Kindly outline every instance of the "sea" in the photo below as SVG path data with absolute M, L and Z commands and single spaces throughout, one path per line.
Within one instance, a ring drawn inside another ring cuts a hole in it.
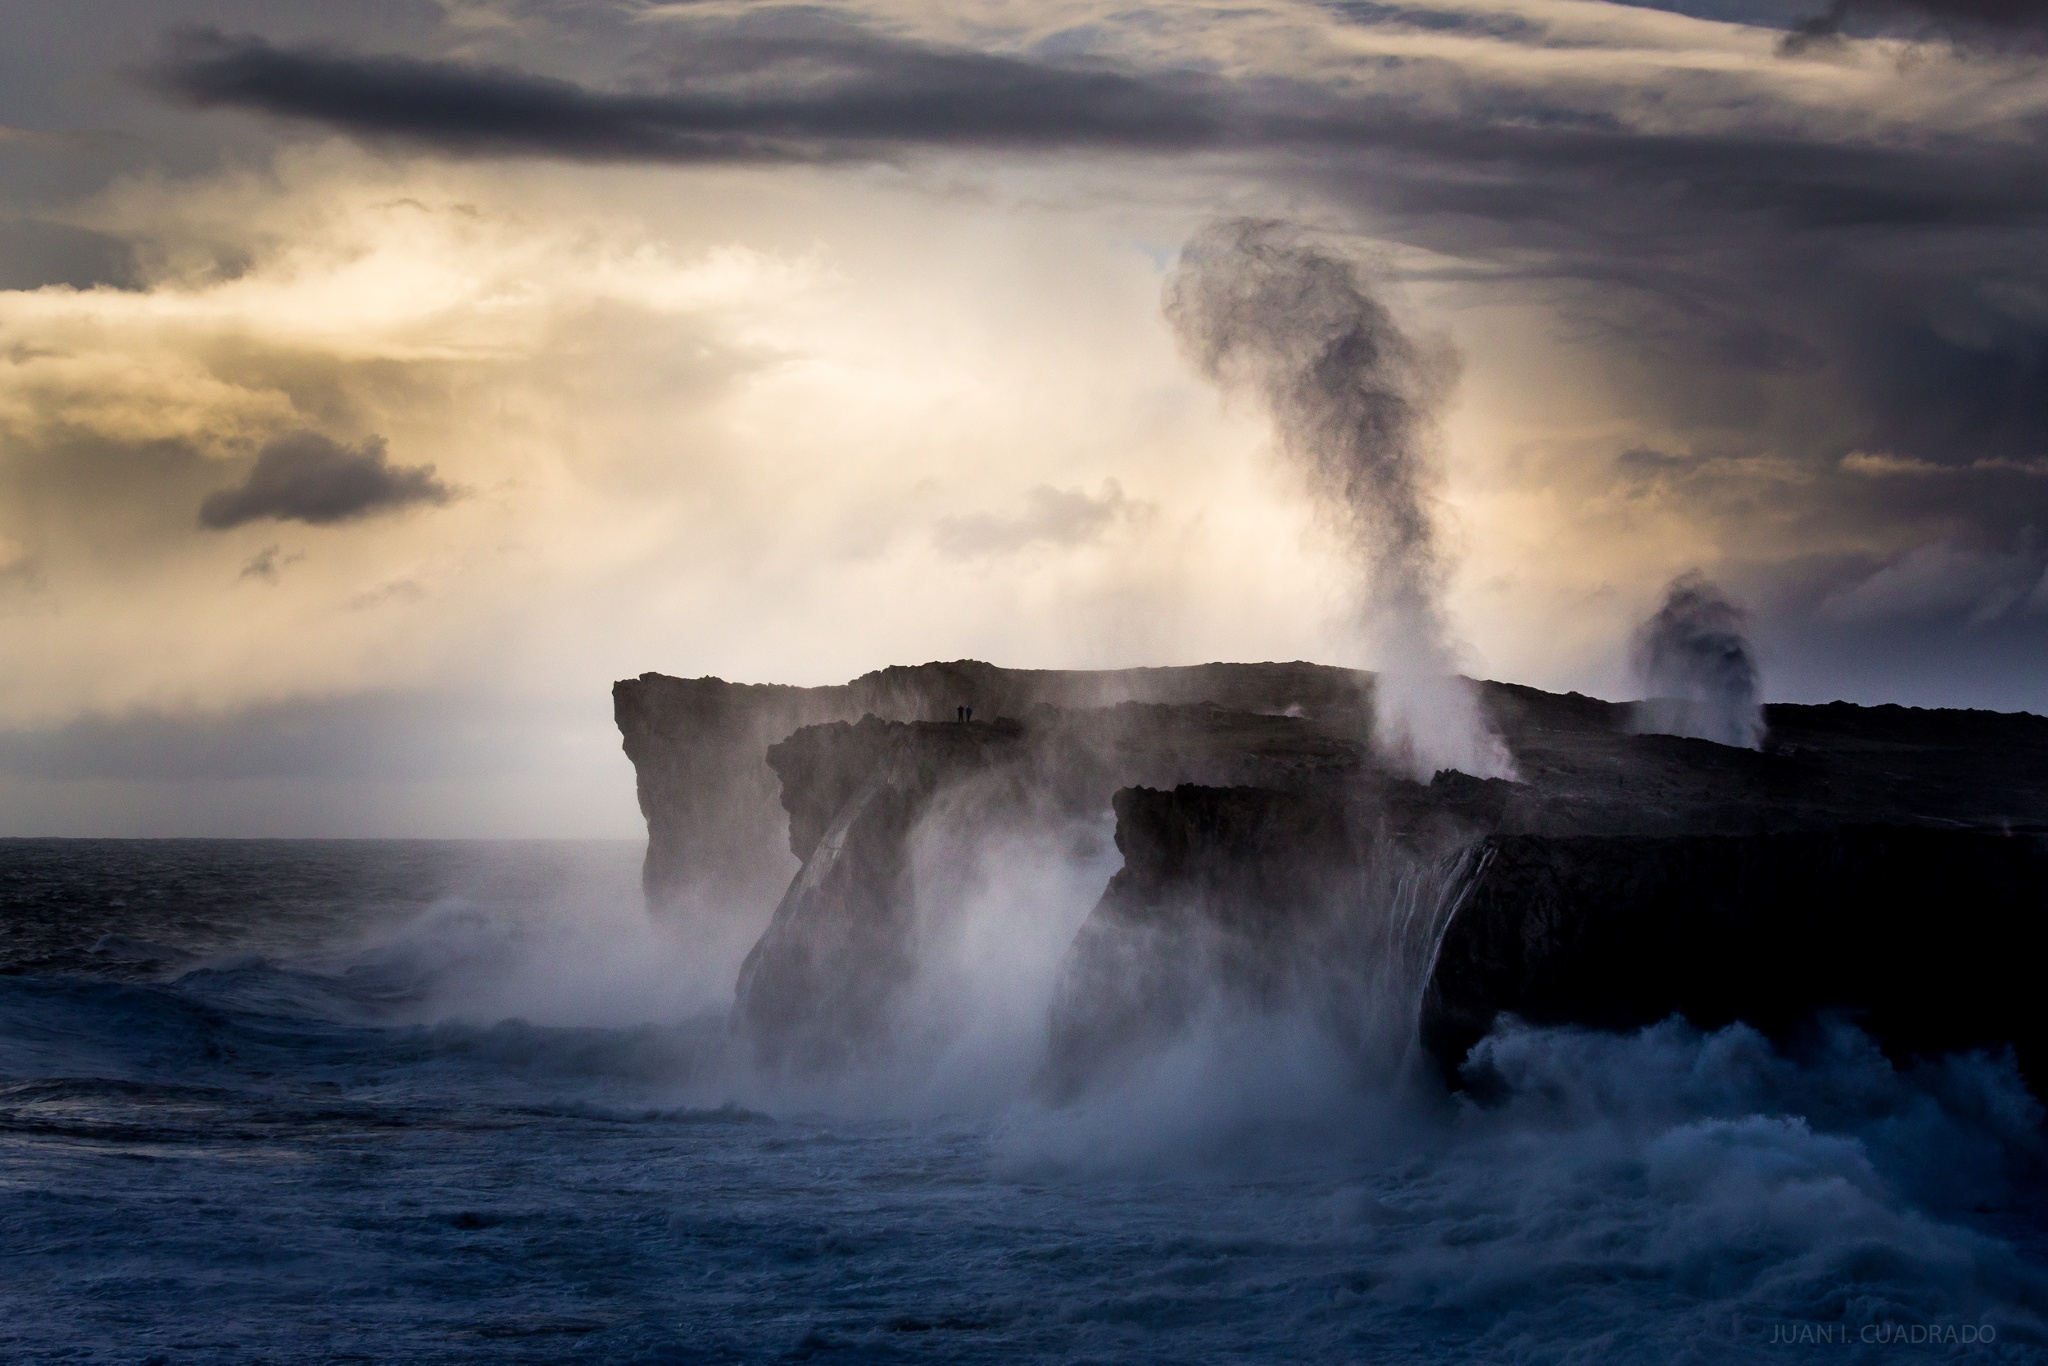
M 2048 1361 L 2048 1161 L 2040 1110 L 2005 1055 L 1894 1064 L 1844 1021 L 1787 1055 L 1742 1026 L 1704 1034 L 1674 1020 L 1627 1036 L 1503 1024 L 1474 1054 L 1482 1086 L 1451 1090 L 1424 1067 L 1362 1078 L 1321 1011 L 1214 1012 L 1112 1083 L 1056 1106 L 1035 1086 L 1050 932 L 986 938 L 901 1057 L 848 1076 L 763 1076 L 729 1030 L 730 945 L 643 908 L 635 843 L 17 840 L 0 842 L 0 1362 L 1689 1362 Z

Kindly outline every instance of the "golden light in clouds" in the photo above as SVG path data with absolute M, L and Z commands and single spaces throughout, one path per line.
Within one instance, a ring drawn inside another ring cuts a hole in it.
M 270 173 L 117 188 L 93 209 L 104 227 L 149 223 L 183 247 L 147 289 L 0 293 L 0 341 L 11 353 L 0 411 L 10 441 L 81 447 L 70 468 L 41 473 L 71 520 L 0 529 L 25 543 L 50 584 L 7 608 L 47 666 L 0 682 L 0 707 L 14 724 L 141 706 L 216 709 L 307 692 L 441 685 L 483 667 L 506 689 L 594 689 L 644 668 L 820 683 L 901 659 L 961 656 L 1083 666 L 1302 655 L 1361 663 L 1344 568 L 1317 536 L 1299 491 L 1261 456 L 1269 437 L 1257 412 L 1229 409 L 1185 367 L 1157 315 L 1161 265 L 1189 221 L 1185 207 L 1090 214 L 868 179 L 647 172 L 393 165 L 331 146 L 283 157 Z M 1649 590 L 1613 592 L 1615 576 L 1655 578 L 1664 568 L 1588 555 L 1554 493 L 1483 487 L 1508 435 L 1485 421 L 1490 357 L 1459 336 L 1471 357 L 1453 423 L 1446 523 L 1463 556 L 1456 599 L 1473 669 L 1555 681 L 1607 668 L 1616 626 Z M 298 428 L 387 440 L 394 462 L 431 465 L 463 495 L 454 503 L 333 528 L 267 523 L 195 535 L 194 509 L 267 439 Z M 942 554 L 933 530 L 945 517 L 1015 518 L 1033 488 L 1093 491 L 1114 478 L 1146 515 L 977 557 Z M 1609 603 L 1565 634 L 1528 628 L 1531 600 L 1585 595 L 1584 570 L 1607 579 Z M 126 511 L 106 450 L 162 466 L 178 494 Z M 240 571 L 271 545 L 297 558 L 268 583 Z M 1445 306 L 1420 321 L 1457 332 L 1461 314 Z M 1655 535 L 1661 561 L 1697 553 Z
M 679 188 L 656 173 L 394 167 L 331 148 L 284 158 L 273 174 L 117 189 L 97 207 L 98 222 L 172 224 L 187 253 L 143 291 L 46 289 L 0 295 L 0 342 L 11 354 L 0 417 L 11 443 L 69 451 L 65 466 L 35 470 L 43 516 L 7 528 L 44 572 L 47 588 L 10 599 L 11 622 L 46 664 L 0 683 L 0 708 L 16 724 L 133 707 L 222 708 L 299 693 L 440 684 L 479 668 L 503 670 L 500 687 L 593 689 L 644 667 L 821 682 L 902 658 L 970 654 L 1078 665 L 1146 662 L 1217 653 L 1327 654 L 1341 648 L 1341 605 L 1295 492 L 1264 470 L 1256 414 L 1228 414 L 1182 366 L 1157 318 L 1158 245 L 1173 241 L 1171 220 L 1148 243 L 1123 222 L 840 184 L 804 190 L 735 173 Z M 461 497 L 336 529 L 271 522 L 197 534 L 198 497 L 231 482 L 263 441 L 298 428 L 387 440 L 394 463 L 431 464 Z M 1015 519 L 1037 487 L 1096 493 L 1116 479 L 1138 510 L 1062 539 L 1058 528 L 985 555 L 942 550 L 933 532 L 944 518 Z M 293 557 L 270 581 L 241 571 L 270 545 Z M 744 232 L 746 208 L 775 217 L 770 232 Z M 134 466 L 155 467 L 147 497 L 132 486 Z
M 443 698 L 454 709 L 561 708 L 563 745 L 604 755 L 576 829 L 631 833 L 636 823 L 606 720 L 608 683 L 647 670 L 817 684 L 894 662 L 973 656 L 1013 665 L 1090 666 L 1298 657 L 1371 665 L 1356 625 L 1357 584 L 1278 461 L 1262 414 L 1224 401 L 1178 354 L 1160 312 L 1160 284 L 1188 235 L 1219 214 L 1282 215 L 1373 265 L 1407 325 L 1449 338 L 1464 358 L 1446 429 L 1440 529 L 1456 557 L 1448 607 L 1472 673 L 1621 694 L 1627 633 L 1676 572 L 1702 565 L 1811 606 L 1897 563 L 2034 565 L 2011 522 L 2029 494 L 1951 493 L 1969 479 L 2033 481 L 2039 451 L 1874 444 L 1862 419 L 1920 373 L 1924 333 L 1966 360 L 2033 316 L 2025 279 L 1988 294 L 1886 292 L 1919 257 L 1874 233 L 1821 239 L 1837 202 L 1916 215 L 1926 188 L 1851 181 L 1937 140 L 1993 150 L 2024 145 L 2048 87 L 2007 57 L 1871 39 L 1790 62 L 1775 30 L 1581 0 L 1435 0 L 1365 23 L 1300 3 L 1176 7 L 1173 20 L 1082 2 L 940 6 L 880 0 L 832 14 L 873 40 L 1246 83 L 1257 117 L 1335 118 L 1322 140 L 1222 143 L 1197 155 L 1133 153 L 1114 144 L 1000 155 L 909 134 L 823 166 L 569 165 L 541 154 L 482 161 L 232 108 L 174 115 L 226 149 L 173 171 L 150 163 L 40 213 L 135 251 L 133 287 L 0 290 L 0 621 L 17 667 L 0 674 L 0 733 L 130 717 L 230 718 L 248 709 L 383 695 Z M 644 5 L 586 48 L 567 12 L 454 5 L 432 54 L 573 78 L 600 92 L 662 85 L 660 56 L 732 9 Z M 308 431 L 349 452 L 379 438 L 394 470 L 429 467 L 454 496 L 324 525 L 276 519 L 203 529 L 200 503 L 245 481 L 269 443 Z M 1783 147 L 1817 160 L 1811 224 L 1748 178 Z M 559 829 L 547 796 L 464 829 Z M 59 155 L 84 134 L 8 129 L 7 155 Z M 1640 148 L 1648 140 L 1717 178 L 1706 191 Z M 2000 225 L 1992 221 L 1949 247 L 1962 275 Z M 1818 663 L 1801 689 L 1852 691 Z M 1991 192 L 1969 179 L 1941 192 L 1966 205 Z M 336 28 L 334 52 L 386 51 Z M 1913 438 L 1913 408 L 1882 418 Z

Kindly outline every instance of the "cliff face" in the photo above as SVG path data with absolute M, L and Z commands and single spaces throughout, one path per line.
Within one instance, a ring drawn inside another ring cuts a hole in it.
M 1472 843 L 1498 820 L 1512 785 L 1445 773 L 1426 786 L 1394 778 L 1337 789 L 1179 786 L 1170 790 L 1131 787 L 1115 794 L 1116 842 L 1125 860 L 1066 954 L 1051 1011 L 1043 1088 L 1056 1100 L 1071 1099 L 1126 1062 L 1180 1032 L 1203 1010 L 1219 1005 L 1251 1014 L 1300 1009 L 1321 1017 L 1333 1037 L 1350 1042 L 1360 1072 L 1385 1078 L 1404 1060 L 1420 990 L 1441 925 L 1462 892 Z
M 2048 837 L 1949 828 L 1864 825 L 1779 833 L 1612 836 L 1474 833 L 1461 847 L 1450 822 L 1430 841 L 1371 834 L 1382 811 L 1283 792 L 1186 788 L 1118 793 L 1118 840 L 1127 860 L 1074 944 L 1053 1018 L 1049 1073 L 1056 1095 L 1076 1094 L 1132 1048 L 1178 1027 L 1204 992 L 1223 991 L 1255 1004 L 1279 985 L 1310 1009 L 1376 992 L 1396 1017 L 1355 1022 L 1345 1033 L 1366 1046 L 1397 1047 L 1411 1029 L 1445 1079 L 1459 1084 L 1467 1054 L 1505 1012 L 1535 1024 L 1633 1029 L 1677 1015 L 1706 1030 L 1741 1020 L 1791 1048 L 1830 1015 L 1856 1022 L 1896 1059 L 2011 1044 L 2037 1093 L 2048 1080 L 2048 1024 L 2029 989 L 2048 948 Z M 1404 907 L 1395 892 L 1405 877 L 1413 899 Z
M 682 679 L 651 673 L 613 684 L 614 714 L 635 772 L 639 803 L 649 831 L 643 883 L 651 907 L 660 912 L 727 917 L 759 930 L 800 863 L 788 851 L 779 779 L 766 760 L 767 749 L 805 726 L 873 717 L 898 722 L 951 722 L 960 706 L 972 706 L 977 721 L 1023 716 L 1035 707 L 1098 709 L 1126 702 L 1161 705 L 1213 705 L 1235 713 L 1296 712 L 1356 732 L 1372 684 L 1369 675 L 1311 664 L 1225 665 L 1091 672 L 1000 669 L 976 660 L 882 669 L 841 685 L 812 688 L 730 683 L 716 678 Z
M 815 1070 L 859 1060 L 887 1040 L 893 1003 L 916 974 L 912 941 L 917 911 L 909 854 L 912 834 L 932 797 L 955 777 L 993 774 L 1016 762 L 1022 750 L 1022 727 L 1012 720 L 988 724 L 884 723 L 871 716 L 856 725 L 841 723 L 808 728 L 768 750 L 769 765 L 785 778 L 791 849 L 804 861 L 761 937 L 742 963 L 736 990 L 735 1023 L 753 1044 L 761 1063 Z
M 642 882 L 652 909 L 757 922 L 774 903 L 797 866 L 786 850 L 776 776 L 764 760 L 769 747 L 801 726 L 842 717 L 850 703 L 837 695 L 841 690 L 735 684 L 712 678 L 685 680 L 651 674 L 614 684 L 615 717 L 635 771 L 639 803 L 649 831 Z
M 1740 1020 L 1791 1046 L 1822 1016 L 1835 1015 L 1857 1022 L 1897 1059 L 2011 1044 L 2030 1086 L 2042 1093 L 2048 1025 L 2032 991 L 2048 942 L 2048 838 L 1952 829 L 1861 825 L 1824 831 L 1685 837 L 1504 837 L 1487 840 L 1475 882 L 1443 938 L 1420 1019 L 1421 1040 L 1450 1077 L 1503 1011 L 1533 1023 L 1632 1029 L 1678 1014 L 1706 1030 Z
M 918 940 L 949 914 L 913 876 L 912 839 L 942 798 L 955 825 L 964 820 L 991 843 L 1017 831 L 1090 826 L 1126 783 L 1199 776 L 1211 782 L 1265 781 L 1340 792 L 1368 781 L 1358 749 L 1334 739 L 1305 718 L 1228 712 L 1209 706 L 1129 703 L 1077 712 L 1035 705 L 1023 720 L 899 723 L 875 718 L 805 727 L 767 751 L 767 762 L 780 779 L 790 850 L 803 864 L 739 972 L 734 1019 L 761 1061 L 773 1066 L 815 1070 L 884 1051 L 890 1042 L 898 1006 L 915 979 Z
M 1535 1022 L 1625 1029 L 1680 1014 L 1705 1028 L 1743 1019 L 1791 1046 L 1824 1014 L 1856 1018 L 1897 1056 L 2011 1043 L 2038 1090 L 2044 1042 L 2026 1004 L 2048 893 L 2048 722 L 2036 717 L 1837 706 L 1768 708 L 1771 740 L 1762 752 L 1630 731 L 1626 706 L 1490 683 L 1480 693 L 1515 756 L 1522 782 L 1483 782 L 1448 773 L 1424 785 L 1387 773 L 1368 751 L 1370 679 L 1312 665 L 1263 665 L 1103 674 L 1035 673 L 959 664 L 884 671 L 835 689 L 790 689 L 647 677 L 617 686 L 617 706 L 649 820 L 648 887 L 656 905 L 715 903 L 759 936 L 740 975 L 734 1021 L 770 1062 L 826 1068 L 882 1050 L 917 969 L 919 926 L 943 911 L 913 875 L 912 845 L 941 806 L 990 839 L 1026 825 L 1113 817 L 1123 862 L 1069 947 L 1052 1009 L 1046 1082 L 1053 1095 L 1076 1095 L 1219 1000 L 1245 1010 L 1310 1009 L 1356 1045 L 1361 1070 L 1384 1073 L 1417 1041 L 1454 1084 L 1469 1048 L 1506 1011 Z

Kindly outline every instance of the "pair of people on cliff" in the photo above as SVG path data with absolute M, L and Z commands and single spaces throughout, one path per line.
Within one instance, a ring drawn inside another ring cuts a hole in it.
M 973 710 L 971 706 L 958 706 L 956 709 L 956 720 L 963 722 L 971 721 Z

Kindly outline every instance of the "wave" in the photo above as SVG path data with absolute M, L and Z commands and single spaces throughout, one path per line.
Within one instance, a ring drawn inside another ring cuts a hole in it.
M 940 1108 L 915 1070 L 844 1079 L 844 1091 L 794 1088 L 748 1069 L 718 1009 L 669 980 L 687 969 L 687 944 L 589 907 L 507 908 L 455 898 L 294 955 L 214 954 L 152 982 L 38 974 L 0 977 L 0 1160 L 42 1184 L 82 1153 L 145 1163 L 124 1200 L 205 1169 L 204 1198 L 312 1199 L 326 1222 L 307 1267 L 343 1266 L 356 1224 L 384 1229 L 388 1276 L 452 1274 L 472 1239 L 502 1239 L 501 1257 L 530 1258 L 586 1237 L 582 1200 L 604 1201 L 603 1258 L 688 1230 L 764 1285 L 785 1265 L 805 1268 L 807 1295 L 867 1294 L 905 1239 L 945 1238 L 958 1265 L 918 1274 L 968 1278 L 945 1310 L 889 1308 L 921 1331 L 1134 1349 L 1134 1330 L 1199 1342 L 1202 1323 L 1242 1322 L 1263 1354 L 1427 1356 L 1434 1342 L 1476 1361 L 1755 1359 L 1783 1324 L 1987 1326 L 2011 1360 L 2048 1348 L 2043 1115 L 2005 1056 L 1897 1064 L 1846 1023 L 1793 1057 L 1743 1026 L 1702 1033 L 1676 1020 L 1628 1035 L 1505 1024 L 1475 1050 L 1459 1094 L 1412 1076 L 1401 1086 L 1364 1087 L 1327 1010 L 1212 1010 L 1118 1085 L 1057 1108 L 1032 1098 L 1018 1038 L 943 1058 L 954 1073 L 992 1057 L 1001 1087 L 945 1087 Z M 158 1234 L 187 1267 L 222 1254 L 201 1236 Z M 1056 1323 L 989 1306 L 1071 1301 Z M 886 1347 L 895 1328 L 871 1339 L 818 1327 L 821 1339 Z M 577 1297 L 556 1297 L 535 1322 L 583 1313 Z M 564 951 L 594 959 L 564 979 L 549 964 Z M 858 1220 L 811 1214 L 857 1195 Z M 50 1249 L 80 1224 L 48 1215 Z M 972 993 L 945 992 L 949 1020 Z M 1010 998 L 990 1020 L 1023 1018 Z

